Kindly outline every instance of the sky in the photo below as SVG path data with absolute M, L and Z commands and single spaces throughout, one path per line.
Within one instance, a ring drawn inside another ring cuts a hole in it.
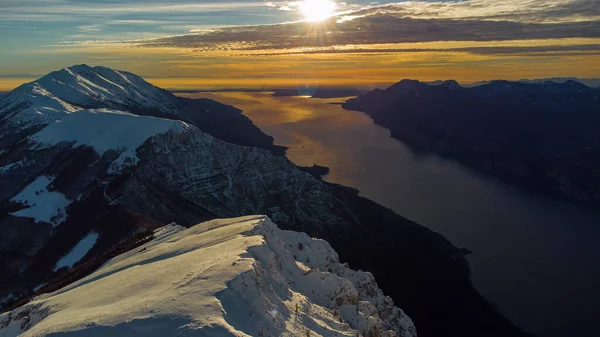
M 344 86 L 382 86 L 407 78 L 424 80 L 453 79 L 465 82 L 503 78 L 510 79 L 557 77 L 600 77 L 600 0 L 472 0 L 454 1 L 438 0 L 405 2 L 387 1 L 383 2 L 314 0 L 290 1 L 241 0 L 234 1 L 195 0 L 0 0 L 0 90 L 9 90 L 22 83 L 39 77 L 51 71 L 75 64 L 102 65 L 133 72 L 160 86 L 171 89 L 254 88 L 292 87 L 297 85 Z

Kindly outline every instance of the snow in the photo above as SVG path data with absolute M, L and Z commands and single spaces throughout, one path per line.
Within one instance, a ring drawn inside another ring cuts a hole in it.
M 50 147 L 63 142 L 68 142 L 76 146 L 90 146 L 100 155 L 110 150 L 121 151 L 121 155 L 116 161 L 110 171 L 114 172 L 123 167 L 137 162 L 136 149 L 142 145 L 148 138 L 170 131 L 181 132 L 188 129 L 189 125 L 181 121 L 151 117 L 139 116 L 124 112 L 104 109 L 78 111 L 70 114 L 61 120 L 49 125 L 29 138 L 39 144 L 39 148 Z
M 340 263 L 337 255 L 325 241 L 311 239 L 305 234 L 279 230 L 266 216 L 249 216 L 244 218 L 213 220 L 185 230 L 177 225 L 170 225 L 155 232 L 155 238 L 150 242 L 111 260 L 91 275 L 54 293 L 43 295 L 23 307 L 0 316 L 0 336 L 116 336 L 355 336 L 359 335 L 415 337 L 416 333 L 411 320 L 379 290 L 371 274 L 352 270 Z
M 28 138 L 38 144 L 37 149 L 47 148 L 66 141 L 74 146 L 91 146 L 101 155 L 110 150 L 119 151 L 120 155 L 107 171 L 112 174 L 126 167 L 137 163 L 136 150 L 150 137 L 173 130 L 181 132 L 191 127 L 180 120 L 139 116 L 123 110 L 135 110 L 160 111 L 165 116 L 178 117 L 178 99 L 170 93 L 152 85 L 136 75 L 103 67 L 90 67 L 86 65 L 77 65 L 51 73 L 34 82 L 25 84 L 14 90 L 0 101 L 0 121 L 8 120 L 7 132 L 46 127 Z M 2 167 L 0 173 L 1 175 L 13 167 Z M 103 109 L 88 109 L 92 107 Z
M 102 154 L 110 150 L 124 149 L 135 149 L 140 146 L 149 138 L 157 134 L 165 133 L 171 129 L 183 130 L 183 123 L 172 120 L 149 117 L 143 117 L 119 111 L 100 109 L 98 110 L 85 110 L 74 113 L 59 122 L 50 125 L 31 137 L 33 141 L 51 146 L 55 145 L 61 142 L 74 142 L 74 146 L 80 146 L 85 145 L 93 147 L 98 153 Z
M 22 160 L 17 162 L 16 162 L 3 166 L 0 167 L 0 175 L 6 174 L 7 173 L 14 168 L 19 167 L 23 166 L 21 165 L 26 161 Z
M 81 108 L 74 106 L 55 96 L 35 82 L 22 85 L 13 91 L 2 100 L 2 106 L 0 106 L 0 121 L 10 119 L 14 123 L 24 128 L 42 124 L 52 123 L 63 118 L 69 114 L 76 111 L 81 110 Z M 5 115 L 4 111 L 13 111 L 11 114 Z M 12 110 L 22 105 L 23 109 Z
M 84 107 L 96 106 L 96 102 L 106 103 L 110 107 L 115 104 L 126 106 L 135 106 L 162 111 L 168 114 L 172 112 L 177 105 L 177 99 L 171 94 L 152 85 L 141 78 L 133 74 L 104 67 L 92 67 L 85 65 L 77 65 L 53 72 L 35 82 L 57 97 L 74 104 Z
M 10 200 L 21 203 L 29 207 L 10 214 L 15 215 L 13 216 L 32 218 L 37 222 L 42 222 L 51 223 L 54 227 L 66 220 L 66 209 L 72 202 L 65 197 L 62 193 L 54 191 L 49 191 L 48 186 L 53 182 L 54 178 L 47 176 L 38 176 L 36 180 L 23 189 L 20 193 Z
M 70 268 L 83 258 L 94 246 L 99 236 L 97 233 L 90 233 L 81 240 L 81 241 L 74 246 L 70 252 L 58 261 L 53 271 L 55 271 L 61 268 L 66 267 Z
M 33 291 L 36 292 L 46 285 L 48 283 L 42 283 L 33 288 Z
M 50 73 L 36 81 L 22 85 L 0 100 L 0 123 L 8 119 L 9 125 L 8 130 L 22 130 L 55 123 L 67 118 L 71 113 L 91 108 L 108 108 L 133 112 L 144 110 L 150 114 L 155 115 L 160 112 L 164 116 L 180 119 L 180 108 L 178 99 L 170 93 L 152 85 L 136 75 L 103 67 L 92 67 L 85 65 L 77 65 Z

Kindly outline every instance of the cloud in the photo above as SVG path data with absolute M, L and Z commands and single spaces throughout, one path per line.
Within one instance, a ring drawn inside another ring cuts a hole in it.
M 506 21 L 538 23 L 549 23 L 583 21 L 594 21 L 600 19 L 600 7 L 597 0 L 504 0 L 500 1 L 490 0 L 470 0 L 457 2 L 437 1 L 428 2 L 424 1 L 412 1 L 364 8 L 351 14 L 357 16 L 364 16 L 381 14 L 422 19 L 446 19 Z
M 78 31 L 83 32 L 97 32 L 102 31 L 103 27 L 105 27 L 105 25 L 95 24 L 93 25 L 84 25 L 76 27 Z
M 484 41 L 529 40 L 573 38 L 600 38 L 600 24 L 596 21 L 559 22 L 555 23 L 538 23 L 473 19 L 451 19 L 447 18 L 431 19 L 404 17 L 380 12 L 337 23 L 335 18 L 319 26 L 302 22 L 272 25 L 230 27 L 211 30 L 196 34 L 189 34 L 138 42 L 134 45 L 142 47 L 163 47 L 191 49 L 198 52 L 207 51 L 297 50 L 303 48 L 308 51 L 313 48 L 330 48 L 347 49 L 346 46 L 441 41 Z
M 570 55 L 590 55 L 590 52 L 600 52 L 600 44 L 584 44 L 582 45 L 553 45 L 531 46 L 477 46 L 453 48 L 330 48 L 310 50 L 294 51 L 273 51 L 257 54 L 248 54 L 254 56 L 289 55 L 316 54 L 373 54 L 404 53 L 459 52 L 483 55 L 511 55 L 518 54 L 524 56 L 539 56 L 540 53 L 547 55 L 552 52 L 556 55 L 562 55 L 566 52 Z
M 524 39 L 548 39 L 581 37 L 600 38 L 600 7 L 597 0 L 522 0 L 408 1 L 381 5 L 374 3 L 367 5 L 349 4 L 338 1 L 338 15 L 321 25 L 296 22 L 270 25 L 253 25 L 226 27 L 236 20 L 230 19 L 217 23 L 199 18 L 199 14 L 216 13 L 220 18 L 250 12 L 252 16 L 275 12 L 280 16 L 289 11 L 297 11 L 298 1 L 277 1 L 241 0 L 230 2 L 177 0 L 172 2 L 149 0 L 134 3 L 117 1 L 99 3 L 91 0 L 0 0 L 0 22 L 88 20 L 74 26 L 70 34 L 63 36 L 60 46 L 84 45 L 88 46 L 121 43 L 142 47 L 163 47 L 192 49 L 197 52 L 217 51 L 281 50 L 303 48 L 318 48 L 389 43 L 405 43 L 435 41 L 486 41 Z M 138 40 L 151 37 L 146 41 Z
M 97 63 L 157 77 L 190 76 L 208 86 L 231 84 L 242 85 L 253 79 L 256 85 L 267 83 L 286 83 L 309 72 L 316 78 L 337 83 L 354 83 L 358 77 L 365 83 L 388 83 L 404 77 L 428 79 L 451 78 L 479 80 L 503 74 L 507 78 L 562 76 L 586 76 L 600 72 L 597 55 L 600 51 L 600 7 L 597 0 L 430 0 L 399 2 L 388 4 L 368 4 L 366 0 L 355 0 L 352 4 L 340 5 L 336 16 L 322 23 L 286 22 L 300 19 L 293 1 L 238 0 L 234 2 L 210 0 L 105 0 L 100 3 L 96 0 L 0 0 L 0 27 L 13 27 L 2 37 L 28 43 L 30 49 L 9 49 L 5 53 L 8 59 L 1 71 L 5 73 L 44 72 L 51 68 L 84 62 Z
M 154 13 L 158 14 L 181 13 L 197 13 L 216 12 L 235 9 L 240 10 L 246 8 L 257 8 L 264 7 L 265 3 L 261 1 L 206 2 L 199 1 L 195 2 L 172 2 L 174 3 L 148 1 L 131 3 L 127 2 L 74 1 L 58 0 L 2 0 L 0 8 L 5 16 L 12 15 L 15 19 L 19 19 L 23 15 L 37 15 L 41 16 L 46 15 L 67 15 L 80 14 L 88 16 L 98 16 L 110 14 Z

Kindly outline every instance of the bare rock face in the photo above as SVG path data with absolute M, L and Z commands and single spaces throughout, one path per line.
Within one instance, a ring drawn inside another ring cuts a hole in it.
M 139 331 L 145 331 L 144 336 L 187 335 L 210 336 L 316 336 L 417 337 L 414 323 L 379 289 L 371 273 L 352 270 L 340 263 L 338 256 L 327 242 L 309 238 L 306 234 L 280 230 L 268 217 L 251 216 L 241 218 L 215 220 L 186 229 L 173 225 L 158 229 L 153 240 L 134 250 L 112 259 L 90 276 L 57 292 L 42 296 L 25 306 L 0 316 L 0 336 L 81 336 L 103 334 L 113 336 L 139 335 Z
M 171 133 L 155 137 L 137 151 L 141 161 L 139 165 L 131 169 L 131 174 L 137 180 L 116 192 L 118 203 L 128 204 L 130 200 L 145 199 L 138 195 L 134 187 L 141 181 L 165 191 L 177 191 L 182 197 L 219 215 L 234 216 L 256 213 L 267 213 L 276 221 L 289 222 L 296 212 L 309 212 L 302 209 L 325 206 L 322 199 L 329 193 L 325 185 L 308 174 L 301 171 L 286 158 L 274 156 L 268 151 L 256 148 L 242 147 L 220 141 L 197 130 L 190 130 L 180 135 Z M 142 212 L 152 212 L 151 205 Z M 155 214 L 156 218 L 161 218 L 161 214 Z

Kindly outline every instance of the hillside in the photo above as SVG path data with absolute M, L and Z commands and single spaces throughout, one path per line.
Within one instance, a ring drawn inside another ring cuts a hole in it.
M 534 83 L 500 81 L 465 89 L 453 81 L 447 81 L 435 86 L 411 80 L 404 80 L 384 90 L 376 90 L 354 99 L 349 100 L 342 106 L 346 109 L 364 111 L 378 124 L 390 129 L 392 136 L 420 151 L 430 151 L 453 159 L 519 187 L 561 198 L 600 207 L 600 92 L 575 81 Z
M 416 337 L 415 328 L 410 319 L 381 292 L 371 274 L 353 271 L 340 263 L 337 255 L 326 242 L 309 238 L 304 234 L 280 230 L 265 216 L 252 216 L 241 218 L 210 221 L 187 229 L 174 225 L 156 229 L 153 240 L 134 250 L 112 259 L 91 275 L 59 291 L 41 296 L 23 307 L 0 316 L 0 336 L 82 336 L 99 335 L 122 336 L 173 336 L 177 335 L 218 336 L 381 336 Z

